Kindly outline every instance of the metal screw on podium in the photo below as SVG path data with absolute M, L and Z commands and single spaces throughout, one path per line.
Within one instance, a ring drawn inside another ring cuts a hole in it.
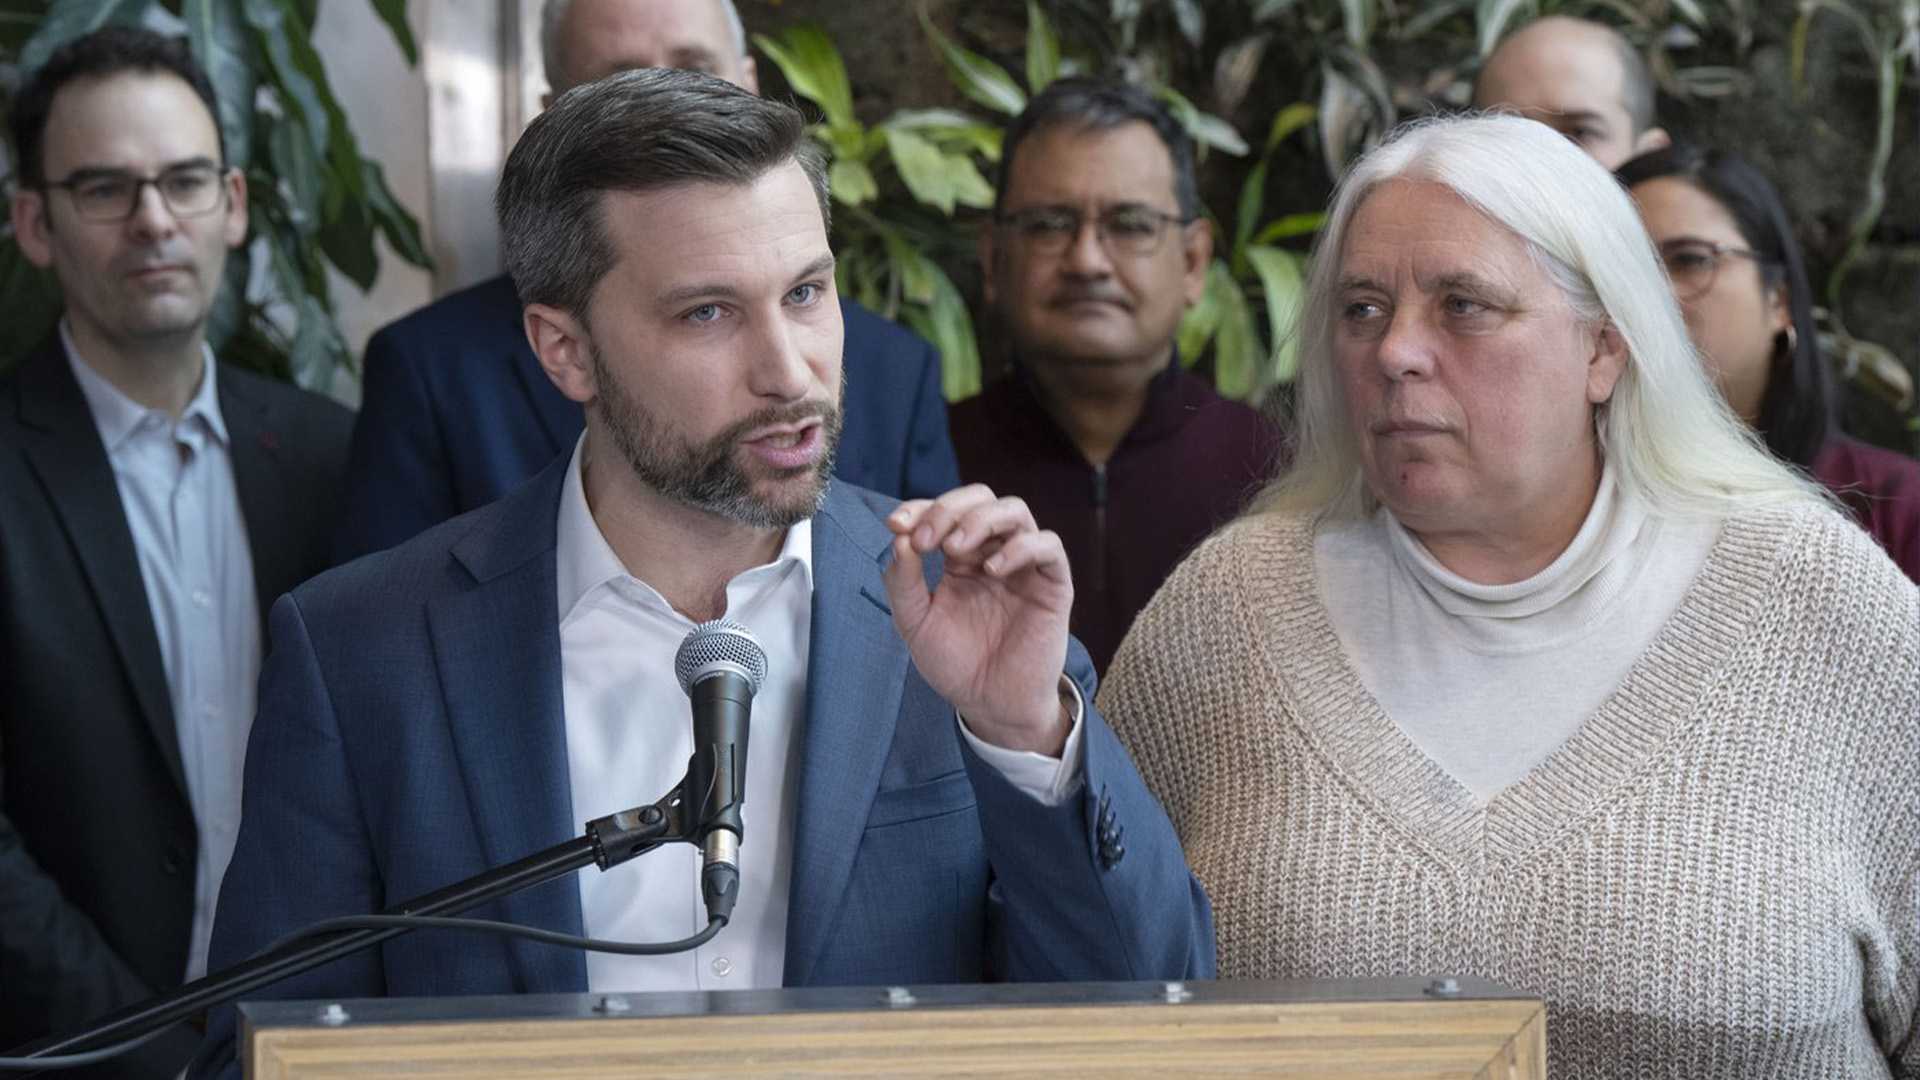
M 1192 992 L 1186 988 L 1182 982 L 1174 981 L 1164 982 L 1162 989 L 1162 999 L 1169 1003 L 1178 1003 L 1191 1000 Z
M 340 1003 L 329 1003 L 316 1010 L 315 1019 L 318 1023 L 329 1026 L 342 1026 L 352 1018 Z
M 1432 980 L 1426 989 L 1426 993 L 1433 996 L 1446 997 L 1460 996 L 1463 992 L 1456 978 L 1448 977 Z
M 907 1007 L 917 1004 L 917 999 L 906 987 L 894 986 L 887 988 L 884 998 L 884 1002 L 891 1007 Z
M 593 1007 L 594 1011 L 602 1014 L 611 1015 L 624 1014 L 631 1011 L 632 1005 L 626 997 L 609 995 L 600 997 Z

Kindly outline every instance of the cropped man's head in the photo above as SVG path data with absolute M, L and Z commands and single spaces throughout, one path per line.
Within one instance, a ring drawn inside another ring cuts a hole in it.
M 748 53 L 745 30 L 733 0 L 546 0 L 542 12 L 541 40 L 550 100 L 575 87 L 620 71 L 645 68 L 670 68 L 698 71 L 721 78 L 752 92 L 758 92 L 756 63 Z
M 997 186 L 994 226 L 981 241 L 987 300 L 997 308 L 1022 363 L 1159 369 L 1170 360 L 1175 329 L 1184 310 L 1198 300 L 1211 254 L 1211 235 L 1200 213 L 1191 139 L 1162 103 L 1134 87 L 1111 81 L 1068 79 L 1053 83 L 1014 121 L 1005 138 Z
M 1512 109 L 1527 118 L 1542 122 L 1574 141 L 1610 171 L 1638 154 L 1668 144 L 1668 134 L 1656 124 L 1654 82 L 1645 60 L 1619 32 L 1602 24 L 1567 16 L 1549 16 L 1532 21 L 1502 40 L 1488 57 L 1475 83 L 1474 106 L 1484 109 Z
M 212 84 L 191 57 L 186 41 L 134 27 L 109 26 L 69 42 L 56 50 L 20 89 L 11 118 L 22 183 L 12 205 L 12 220 L 23 255 L 35 265 L 52 268 L 61 283 L 69 324 L 82 345 L 133 350 L 195 343 L 222 283 L 226 251 L 244 241 L 247 225 L 245 181 L 227 162 Z

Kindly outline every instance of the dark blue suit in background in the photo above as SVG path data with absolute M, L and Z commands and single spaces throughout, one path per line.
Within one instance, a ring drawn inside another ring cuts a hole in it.
M 572 448 L 585 423 L 582 407 L 563 396 L 541 369 L 524 335 L 519 301 L 509 278 L 501 276 L 452 294 L 385 327 L 370 340 L 365 354 L 362 404 L 353 435 L 345 488 L 346 502 L 336 553 L 340 561 L 393 546 L 450 517 L 495 501 Z M 853 484 L 899 498 L 931 497 L 959 486 L 959 471 L 949 438 L 938 355 L 925 339 L 843 299 L 845 421 L 834 475 Z
M 228 966 L 290 929 L 332 915 L 373 912 L 574 837 L 562 698 L 554 532 L 565 459 L 507 498 L 389 551 L 323 575 L 278 602 L 247 765 L 242 833 L 219 900 L 211 963 Z M 883 520 L 895 501 L 836 482 L 813 522 L 814 583 L 809 668 L 800 735 L 785 986 L 1212 977 L 1215 961 L 1209 907 L 1168 822 L 1105 722 L 1087 706 L 1083 789 L 1057 808 L 1040 805 L 964 748 L 953 709 L 919 676 L 893 626 L 882 575 L 893 539 Z M 429 931 L 408 935 L 272 987 L 271 997 L 337 1000 L 362 996 L 585 992 L 584 955 L 515 939 Z M 572 875 L 474 913 L 577 934 L 583 932 L 579 890 Z M 233 1071 L 235 1011 L 215 1009 L 194 1076 Z M 1068 670 L 1092 702 L 1092 668 L 1077 642 L 1069 647 Z M 1102 811 L 1125 836 L 1120 856 L 1100 843 Z M 635 805 L 662 794 L 635 790 Z

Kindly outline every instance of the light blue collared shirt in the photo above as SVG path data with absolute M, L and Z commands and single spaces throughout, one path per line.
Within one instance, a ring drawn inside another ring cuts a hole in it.
M 60 335 L 108 457 L 135 548 L 166 676 L 182 763 L 198 835 L 194 912 L 186 980 L 205 974 L 207 950 L 219 885 L 237 836 L 245 747 L 255 705 L 263 642 L 250 549 L 235 482 L 229 434 L 219 407 L 213 353 L 203 345 L 204 367 L 198 390 L 178 419 L 138 404 L 93 370 L 80 355 L 63 320 Z

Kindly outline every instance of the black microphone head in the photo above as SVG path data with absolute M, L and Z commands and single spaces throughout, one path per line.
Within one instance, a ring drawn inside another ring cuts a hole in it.
M 690 693 L 695 685 L 711 675 L 727 672 L 739 674 L 748 680 L 752 692 L 757 694 L 765 678 L 767 665 L 765 653 L 753 633 L 744 625 L 722 618 L 699 624 L 687 635 L 678 650 L 675 661 L 676 676 L 684 691 Z

